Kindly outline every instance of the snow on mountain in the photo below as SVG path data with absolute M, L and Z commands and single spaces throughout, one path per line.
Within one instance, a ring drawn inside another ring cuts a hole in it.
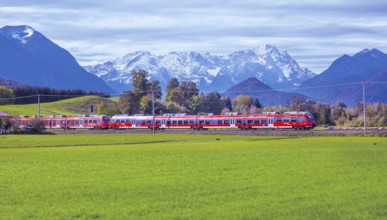
M 293 88 L 299 85 L 306 80 L 316 75 L 307 69 L 302 69 L 297 63 L 288 53 L 279 51 L 276 47 L 269 45 L 264 46 L 242 51 L 237 51 L 225 56 L 211 55 L 210 53 L 184 52 L 171 52 L 165 55 L 158 56 L 146 51 L 140 51 L 128 54 L 123 57 L 97 65 L 83 67 L 89 72 L 94 74 L 103 79 L 112 87 L 116 90 L 121 91 L 130 89 L 130 72 L 134 69 L 143 69 L 149 72 L 150 80 L 159 80 L 163 89 L 171 77 L 175 77 L 181 82 L 187 80 L 194 81 L 201 91 L 217 91 L 222 92 L 241 81 L 251 77 L 255 77 L 275 89 L 282 88 Z
M 104 81 L 94 75 L 87 72 L 77 63 L 75 59 L 70 53 L 47 38 L 41 33 L 26 25 L 20 26 L 5 26 L 0 29 L 0 77 L 7 80 L 12 80 L 24 84 L 54 88 L 59 89 L 80 89 L 88 91 L 96 91 L 110 93 L 116 92 L 109 88 Z
M 20 26 L 7 26 L 3 28 L 2 33 L 3 36 L 8 38 L 12 38 L 18 40 L 20 43 L 25 44 L 29 41 L 28 40 L 35 32 L 32 28 L 26 25 L 22 25 Z

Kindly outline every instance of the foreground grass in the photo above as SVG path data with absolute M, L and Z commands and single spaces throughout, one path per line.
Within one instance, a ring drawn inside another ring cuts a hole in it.
M 90 135 L 0 136 L 0 217 L 6 219 L 125 219 L 131 218 L 160 219 L 182 218 L 198 219 L 290 219 L 387 219 L 387 139 L 374 137 L 370 138 L 354 137 L 270 137 L 238 136 L 143 134 L 111 134 L 109 135 Z

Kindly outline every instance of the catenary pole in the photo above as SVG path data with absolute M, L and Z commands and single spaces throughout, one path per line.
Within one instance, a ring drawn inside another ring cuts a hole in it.
M 40 94 L 37 95 L 38 101 L 38 121 L 40 121 Z
M 152 90 L 152 132 L 155 133 L 155 110 L 154 95 L 154 90 Z
M 363 132 L 365 136 L 366 134 L 366 110 L 365 95 L 365 82 L 363 82 L 363 117 L 364 123 L 363 121 L 364 127 Z

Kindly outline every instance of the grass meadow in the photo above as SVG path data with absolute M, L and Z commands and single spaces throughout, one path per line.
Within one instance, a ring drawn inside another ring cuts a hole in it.
M 61 135 L 0 135 L 0 219 L 387 219 L 387 139 L 380 137 L 283 137 L 212 135 L 139 134 L 65 134 Z
M 95 96 L 83 96 L 81 97 L 71 98 L 53 102 L 40 103 L 40 112 L 42 116 L 53 115 L 73 115 L 88 114 L 91 105 L 93 105 L 96 112 L 98 104 L 102 101 L 108 103 L 116 102 L 117 99 L 115 98 L 108 99 L 106 98 Z M 36 103 L 34 104 L 20 104 L 4 105 L 0 106 L 0 111 L 16 116 L 26 115 L 27 116 L 34 116 L 38 115 L 38 104 Z

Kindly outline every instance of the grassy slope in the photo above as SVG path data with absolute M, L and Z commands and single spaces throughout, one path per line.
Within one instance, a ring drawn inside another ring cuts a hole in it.
M 378 219 L 387 218 L 387 138 L 337 137 L 254 137 L 198 135 L 174 135 L 158 134 L 150 136 L 146 134 L 115 134 L 104 135 L 0 136 L 1 145 L 0 150 L 0 214 L 6 219 L 59 219 L 68 219 L 72 218 L 91 219 L 103 218 L 112 219 L 142 218 L 149 219 L 171 218 L 242 219 Z
M 55 102 L 45 103 L 41 103 L 40 108 L 41 106 L 41 115 L 71 115 L 88 114 L 91 105 L 94 105 L 94 110 L 96 112 L 98 104 L 102 101 L 109 103 L 115 102 L 110 99 L 105 98 L 96 96 L 85 96 L 81 97 L 67 99 Z M 0 111 L 16 116 L 25 115 L 29 116 L 38 115 L 38 104 L 28 104 L 26 105 L 10 105 L 0 106 Z

